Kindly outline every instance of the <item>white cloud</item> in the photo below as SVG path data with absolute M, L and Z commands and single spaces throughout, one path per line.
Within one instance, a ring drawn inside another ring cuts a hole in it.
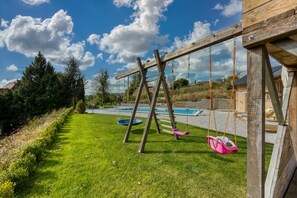
M 8 26 L 9 21 L 7 21 L 2 18 L 1 21 L 1 27 L 3 28 L 7 28 Z
M 174 43 L 173 48 L 175 49 L 180 48 L 186 45 L 194 42 L 205 37 L 210 35 L 212 33 L 210 28 L 211 26 L 211 24 L 206 22 L 207 23 L 200 22 L 202 21 L 198 21 L 194 23 L 193 31 L 188 34 L 188 36 L 183 39 L 181 39 L 177 37 L 174 39 Z
M 12 65 L 6 67 L 7 70 L 10 71 L 18 71 L 18 67 L 16 65 L 12 64 Z
M 90 52 L 85 52 L 85 42 L 71 43 L 70 38 L 72 34 L 73 24 L 71 16 L 67 15 L 67 11 L 60 10 L 51 17 L 44 20 L 37 18 L 33 18 L 29 16 L 21 16 L 19 15 L 15 17 L 7 28 L 0 32 L 0 47 L 6 46 L 8 50 L 20 53 L 28 57 L 35 57 L 39 50 L 42 52 L 51 63 L 58 65 L 66 65 L 70 58 L 73 57 L 80 62 L 82 68 L 86 68 L 94 65 L 95 59 Z
M 98 53 L 100 54 L 97 54 L 96 58 L 102 60 L 103 60 L 103 53 Z
M 167 75 L 169 80 L 173 79 L 184 78 L 188 78 L 188 67 L 189 63 L 190 63 L 190 69 L 189 73 L 190 77 L 190 82 L 208 80 L 209 78 L 209 71 L 210 67 L 209 56 L 209 48 L 206 48 L 190 54 L 190 60 L 188 63 L 189 56 L 187 55 L 174 60 L 168 64 L 171 70 L 171 66 L 174 65 L 174 75 L 173 77 L 170 71 Z M 225 42 L 212 46 L 211 49 L 213 69 L 213 76 L 229 76 L 232 74 L 233 56 L 233 39 Z M 206 22 L 204 23 L 199 21 L 194 23 L 194 28 L 187 36 L 182 39 L 177 37 L 171 47 L 166 51 L 172 51 L 178 49 L 212 34 L 211 28 L 211 24 Z M 236 60 L 236 70 L 242 73 L 246 73 L 246 50 L 242 46 L 242 40 L 240 37 L 236 39 L 236 51 L 237 55 Z
M 100 35 L 95 34 L 91 34 L 88 38 L 87 41 L 90 43 L 88 44 L 95 45 L 99 45 L 100 43 Z
M 133 6 L 132 2 L 134 1 L 132 0 L 113 0 L 113 4 L 118 7 L 126 6 L 127 7 L 132 7 Z
M 23 2 L 29 5 L 39 5 L 44 3 L 48 3 L 51 1 L 49 0 L 22 0 Z
M 235 15 L 241 12 L 242 10 L 242 0 L 230 0 L 230 2 L 228 4 L 224 5 L 220 4 L 216 4 L 216 6 L 212 9 L 218 10 L 222 10 L 222 13 L 221 14 L 226 17 L 230 17 Z
M 103 34 L 102 38 L 100 42 L 100 49 L 110 54 L 109 62 L 116 63 L 128 63 L 135 62 L 135 58 L 143 55 L 147 53 L 147 51 L 151 49 L 158 44 L 167 42 L 168 39 L 167 36 L 160 36 L 158 22 L 163 17 L 163 13 L 167 8 L 174 0 L 136 0 L 134 1 L 113 1 L 121 5 L 125 5 L 128 3 L 132 3 L 135 11 L 132 16 L 134 20 L 128 25 L 119 25 L 113 29 L 110 33 Z
M 216 19 L 213 24 L 215 26 L 219 23 L 219 19 Z
M 225 8 L 219 3 L 217 4 L 216 5 L 213 9 L 218 10 L 223 10 Z

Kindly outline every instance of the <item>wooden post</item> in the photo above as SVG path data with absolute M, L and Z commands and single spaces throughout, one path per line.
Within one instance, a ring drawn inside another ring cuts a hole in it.
M 157 99 L 159 92 L 161 84 L 162 82 L 162 84 L 167 102 L 168 111 L 170 116 L 171 124 L 172 128 L 175 127 L 175 122 L 172 108 L 172 104 L 171 104 L 167 86 L 164 75 L 165 63 L 162 63 L 160 58 L 159 53 L 156 49 L 154 52 L 154 53 L 157 64 L 159 75 L 157 82 L 156 88 L 150 105 L 150 109 L 146 123 L 141 142 L 139 150 L 140 153 L 143 153 L 144 151 L 145 146 L 147 138 L 151 123 L 152 118 L 156 104 Z M 176 138 L 177 140 L 177 136 L 175 136 Z
M 129 122 L 128 127 L 126 131 L 125 138 L 124 136 L 124 141 L 123 141 L 124 143 L 128 142 L 130 133 L 133 123 L 137 109 L 141 96 L 142 91 L 144 82 L 145 80 L 143 77 L 140 82 L 140 87 L 139 85 L 138 91 L 135 102 L 134 106 Z
M 266 85 L 268 89 L 273 107 L 278 121 L 279 125 L 284 125 L 285 123 L 285 122 L 279 99 L 277 91 L 275 84 L 271 66 L 268 54 L 266 47 L 262 48 L 264 49 L 265 66 L 265 75 Z
M 130 119 L 129 123 L 124 139 L 124 143 L 128 142 L 130 133 L 132 128 L 134 119 L 136 114 L 137 108 L 140 100 L 143 87 L 145 87 L 149 103 L 151 102 L 151 98 L 149 94 L 149 91 L 148 86 L 146 80 L 146 76 L 147 70 L 144 70 L 142 66 L 140 58 L 137 58 L 137 63 L 139 67 L 141 76 L 142 77 L 140 82 L 137 95 L 132 113 Z M 156 115 L 154 110 L 153 113 L 154 118 L 157 128 L 158 133 L 160 133 L 160 129 L 158 124 Z
M 296 114 L 297 108 L 297 71 L 295 71 L 293 77 L 293 83 L 292 87 L 291 98 L 289 106 L 289 115 L 290 131 L 290 135 L 292 140 L 295 156 L 297 159 L 297 112 Z M 289 74 L 290 76 L 290 71 Z
M 149 92 L 149 88 L 146 80 L 146 76 L 147 70 L 144 70 L 140 58 L 137 58 L 137 62 L 140 72 L 141 75 L 143 79 L 145 79 L 143 83 L 143 87 L 144 86 L 148 101 L 149 101 L 149 104 L 151 104 L 151 101 L 152 99 Z M 155 111 L 155 109 L 153 109 L 153 115 L 155 122 L 158 134 L 159 132 L 160 134 L 160 129 L 157 117 Z
M 155 50 L 154 53 L 157 63 L 158 70 L 161 76 L 162 82 L 161 80 L 163 88 L 166 101 L 168 111 L 170 118 L 172 128 L 176 128 L 176 125 L 174 115 L 173 113 L 171 100 L 169 94 L 168 88 L 164 74 L 165 64 L 162 64 L 158 50 Z M 178 136 L 174 134 L 175 138 L 178 139 Z
M 272 197 L 283 197 L 286 190 L 288 186 L 290 180 L 294 172 L 296 165 L 295 156 L 294 158 L 292 147 L 292 142 L 290 138 L 289 129 L 286 125 L 279 125 L 278 128 L 273 150 L 266 179 L 265 184 L 265 197 L 269 198 Z M 284 116 L 284 120 L 286 120 L 292 87 L 293 75 L 292 71 L 289 75 L 287 84 L 284 88 L 284 96 L 282 109 L 282 113 Z
M 157 97 L 160 89 L 161 82 L 162 80 L 161 75 L 160 73 L 157 82 L 156 89 L 153 95 L 153 97 L 150 106 L 150 110 L 148 114 L 148 116 L 144 130 L 140 146 L 139 151 L 139 153 L 143 153 L 144 151 L 145 146 L 147 138 L 151 123 L 152 117 L 156 104 Z
M 265 66 L 263 52 L 264 52 L 263 47 L 265 46 L 260 46 L 248 50 L 248 66 L 247 70 L 248 74 L 247 84 L 248 98 L 248 128 L 247 151 L 247 198 L 264 198 L 264 185 L 265 171 L 264 167 L 265 163 L 264 158 L 265 151 L 264 147 L 265 139 L 265 100 Z

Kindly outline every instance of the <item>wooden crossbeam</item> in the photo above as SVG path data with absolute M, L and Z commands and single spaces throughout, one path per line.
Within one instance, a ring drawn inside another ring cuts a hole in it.
M 297 56 L 297 41 L 293 40 L 289 38 L 284 38 L 286 39 L 278 40 L 276 41 L 271 43 L 271 44 L 276 46 L 290 53 L 295 56 Z
M 285 38 L 285 39 L 280 40 L 267 44 L 267 47 L 269 52 L 272 57 L 280 62 L 287 67 L 297 66 L 297 41 L 289 38 Z
M 269 42 L 276 41 L 295 34 L 297 33 L 297 16 L 295 13 L 295 9 L 292 9 L 278 16 L 276 16 L 247 28 L 243 30 L 243 46 L 246 48 L 251 48 L 265 44 Z
M 243 24 L 239 23 L 225 29 L 199 40 L 188 45 L 175 51 L 168 53 L 161 57 L 161 62 L 165 63 L 169 61 L 180 57 L 188 54 L 208 47 L 228 40 L 238 36 L 242 35 L 242 25 Z M 127 76 L 139 72 L 139 68 L 135 68 L 135 69 L 125 72 L 116 76 L 116 79 L 120 79 Z M 157 64 L 156 60 L 151 60 L 147 62 L 143 65 L 144 69 L 147 69 L 156 66 Z

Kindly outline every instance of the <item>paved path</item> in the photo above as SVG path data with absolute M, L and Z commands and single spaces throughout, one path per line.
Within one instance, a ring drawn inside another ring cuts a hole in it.
M 186 123 L 203 128 L 208 128 L 208 110 L 203 110 L 203 112 L 196 116 L 190 116 L 176 115 L 176 121 L 184 123 Z M 122 116 L 131 116 L 131 112 L 125 112 L 116 110 L 118 109 L 113 108 L 109 108 L 107 109 L 96 109 L 92 110 L 88 109 L 87 111 L 88 113 L 109 114 L 114 114 L 119 116 L 119 118 Z M 228 112 L 215 111 L 216 122 L 217 130 L 220 131 L 224 131 L 225 126 L 226 124 L 226 120 L 228 113 Z M 247 125 L 241 120 L 237 118 L 236 121 L 236 129 L 237 135 L 243 137 L 247 138 Z M 228 125 L 226 132 L 230 134 L 233 134 L 234 125 L 233 122 L 233 113 L 230 113 L 230 115 Z M 266 142 L 273 143 L 274 143 L 275 139 L 276 133 L 270 133 L 266 132 L 265 134 L 265 138 Z M 213 114 L 211 111 L 211 123 L 210 128 L 214 130 L 215 130 L 215 123 L 213 118 Z M 137 113 L 137 115 L 135 116 L 142 117 L 147 117 L 147 113 Z

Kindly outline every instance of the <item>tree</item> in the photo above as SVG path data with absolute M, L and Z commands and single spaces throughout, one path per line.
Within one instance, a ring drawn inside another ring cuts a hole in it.
M 71 58 L 68 63 L 65 69 L 65 71 L 62 78 L 63 90 L 64 95 L 67 96 L 66 103 L 67 106 L 75 106 L 76 101 L 82 100 L 85 101 L 84 77 L 80 71 L 78 62 L 73 58 Z
M 108 71 L 106 70 L 102 70 L 96 74 L 95 77 L 93 86 L 97 95 L 101 98 L 101 103 L 104 104 L 108 101 L 109 91 L 109 87 L 110 85 Z
M 173 87 L 174 89 L 178 89 L 182 87 L 187 86 L 189 85 L 189 81 L 187 79 L 181 78 L 173 82 Z
M 23 73 L 23 76 L 19 83 L 17 87 L 17 92 L 24 102 L 25 111 L 28 116 L 34 116 L 41 115 L 50 111 L 61 107 L 62 96 L 61 93 L 61 84 L 55 71 L 53 67 L 45 58 L 41 52 L 39 52 L 35 59 L 26 69 Z
M 24 112 L 23 100 L 19 97 L 17 93 L 12 91 L 13 90 L 7 90 L 0 94 L 0 122 L 2 122 L 2 128 L 0 123 L 0 135 L 8 135 L 23 122 L 24 122 L 26 118 Z
M 141 80 L 141 76 L 140 73 L 136 73 L 138 74 L 133 75 L 132 82 L 130 83 L 129 90 L 129 96 L 132 96 L 135 91 L 139 86 Z

